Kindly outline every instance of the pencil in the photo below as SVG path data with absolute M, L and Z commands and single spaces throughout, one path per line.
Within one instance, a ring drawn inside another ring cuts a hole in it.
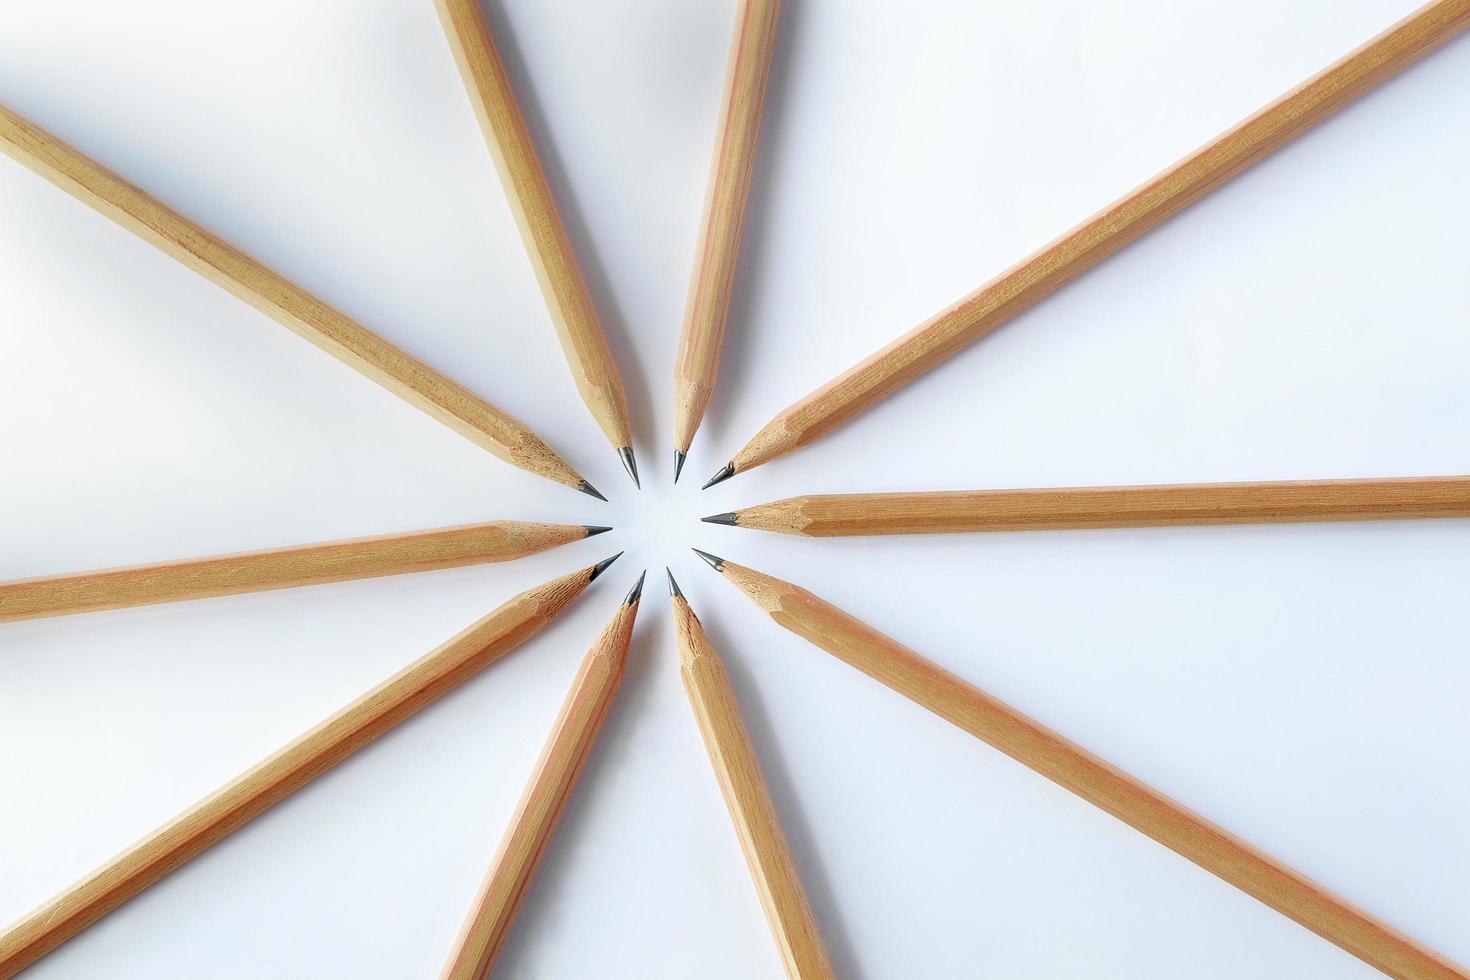
M 0 582 L 0 622 L 46 617 L 447 568 L 513 560 L 605 531 L 611 528 L 514 521 L 498 521 L 288 547 Z
M 799 878 L 724 665 L 670 572 L 669 581 L 679 653 L 681 677 L 785 969 L 793 980 L 835 977 L 827 952 Z
M 342 313 L 126 181 L 71 146 L 0 105 L 0 150 L 270 317 L 508 463 L 604 500 L 601 495 L 525 424 L 370 331 Z
M 1236 174 L 1470 26 L 1470 0 L 1433 0 L 1312 78 L 863 361 L 777 414 L 705 486 L 710 486 L 804 446 L 882 400 L 1028 308 Z
M 646 571 L 638 580 L 583 659 L 518 806 L 442 972 L 442 980 L 483 980 L 490 972 L 593 747 L 624 676 L 630 641 Z
M 1435 477 L 965 491 L 812 495 L 793 497 L 704 518 L 705 522 L 811 537 L 922 534 L 1033 530 L 1445 518 L 1470 516 L 1470 476 Z
M 623 385 L 573 248 L 502 61 L 497 50 L 479 0 L 435 0 L 438 11 L 476 115 L 510 203 L 575 384 L 591 414 L 617 452 L 635 485 L 639 482 Z
M 1465 970 L 1369 915 L 1304 876 L 1035 721 L 807 591 L 792 584 L 702 552 L 701 556 L 781 625 L 1114 816 L 1385 973 L 1397 977 L 1466 979 Z
M 617 556 L 519 594 L 135 844 L 0 933 L 0 977 L 12 976 L 165 876 L 474 675 L 549 625 Z
M 739 10 L 725 78 L 723 101 L 695 264 L 677 355 L 674 388 L 674 477 L 676 482 L 714 389 L 736 269 L 747 198 L 752 178 L 766 87 L 775 47 L 780 8 L 780 0 L 744 0 Z

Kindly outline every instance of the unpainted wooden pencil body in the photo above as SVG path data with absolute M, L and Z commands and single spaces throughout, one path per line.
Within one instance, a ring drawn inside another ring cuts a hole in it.
M 445 980 L 481 980 L 488 975 L 505 942 L 516 915 L 615 698 L 625 672 L 629 644 L 638 607 L 638 600 L 623 603 L 583 660 L 488 873 L 477 894 L 441 976 Z
M 724 87 L 724 98 L 692 280 L 678 349 L 674 391 L 675 422 L 674 447 L 686 454 L 703 416 L 715 384 L 739 255 L 741 235 L 754 166 L 767 82 L 775 47 L 781 0 L 744 0 L 738 13 Z
M 829 957 L 804 891 L 722 661 L 683 596 L 674 596 L 673 603 L 681 675 L 763 907 L 788 975 L 803 980 L 834 977 Z
M 309 341 L 416 406 L 508 463 L 579 490 L 585 480 L 523 423 L 367 329 L 298 286 L 176 212 L 70 146 L 4 107 L 0 107 L 0 150 Z
M 260 591 L 493 562 L 509 561 L 588 536 L 588 527 L 513 521 L 498 521 L 242 553 L 195 558 L 136 566 L 58 575 L 0 583 L 0 622 Z
M 1382 971 L 1396 977 L 1466 980 L 1465 970 L 1321 887 L 1316 883 L 1056 733 L 802 588 L 726 560 L 719 570 L 779 624 L 1097 806 Z
M 0 976 L 11 976 L 412 715 L 434 701 L 539 632 L 585 590 L 596 566 L 577 571 L 521 593 L 134 845 L 0 934 Z
M 931 492 L 814 495 L 795 497 L 742 509 L 729 516 L 736 526 L 813 537 L 1192 525 L 1349 521 L 1470 517 L 1470 476 L 1410 478 Z
M 478 0 L 435 0 L 455 58 L 517 222 L 578 391 L 614 448 L 631 447 L 632 440 L 623 385 L 587 286 L 534 145 Z
M 1016 265 L 786 409 L 763 428 L 731 459 L 734 472 L 742 472 L 799 448 L 849 420 L 998 327 L 1283 144 L 1470 26 L 1470 0 L 1433 0 L 1358 49 Z

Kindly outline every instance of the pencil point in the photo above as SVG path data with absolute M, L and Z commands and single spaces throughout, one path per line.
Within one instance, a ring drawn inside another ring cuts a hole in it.
M 625 469 L 634 481 L 636 488 L 641 489 L 641 483 L 639 479 L 635 457 L 631 446 L 619 448 L 617 451 Z
M 676 581 L 672 575 L 671 571 L 666 566 L 666 572 L 668 579 L 670 594 L 672 598 L 682 597 L 683 593 L 679 588 Z
M 728 464 L 716 473 L 701 489 L 707 489 L 732 477 L 736 473 L 733 462 Z
M 606 502 L 607 498 L 603 495 L 587 481 L 583 479 L 577 489 L 584 493 Z
M 686 453 L 678 450 L 674 450 L 674 483 L 677 483 L 686 459 Z
M 708 516 L 701 519 L 703 522 L 733 526 L 738 526 L 736 511 Z
M 646 574 L 646 570 L 644 570 L 635 584 L 628 594 L 624 601 L 624 605 L 632 605 L 640 599 Z
M 613 528 L 609 526 L 590 526 L 584 525 L 586 532 L 585 537 L 591 537 L 612 530 Z
M 692 550 L 710 565 L 714 569 L 718 572 L 722 570 L 725 563 L 723 559 L 696 548 L 690 550 Z
M 593 568 L 590 576 L 588 580 L 589 584 L 599 576 L 612 564 L 620 557 L 623 552 L 620 552 L 596 564 Z

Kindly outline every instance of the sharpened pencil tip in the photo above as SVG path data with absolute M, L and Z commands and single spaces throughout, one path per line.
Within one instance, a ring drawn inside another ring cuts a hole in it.
M 584 479 L 577 489 L 584 493 L 606 502 L 607 498 L 600 493 L 597 489 Z
M 584 525 L 586 532 L 586 538 L 607 532 L 613 529 L 611 526 L 596 526 Z
M 596 564 L 593 568 L 590 576 L 588 580 L 589 584 L 599 576 L 624 553 L 620 552 Z
M 666 565 L 666 570 L 671 598 L 682 597 L 683 594 L 679 587 L 670 570 Z
M 641 489 L 641 483 L 639 479 L 635 457 L 634 457 L 632 446 L 620 447 L 617 451 L 625 469 L 633 480 L 636 488 Z
M 693 547 L 692 550 L 718 572 L 722 570 L 725 563 L 723 559 Z
M 624 601 L 624 605 L 632 605 L 640 599 L 646 575 L 646 570 L 644 570 L 635 584 L 628 594 Z
M 733 462 L 727 464 L 712 477 L 701 489 L 707 489 L 728 479 L 736 473 Z
M 701 519 L 703 522 L 733 526 L 738 526 L 737 517 L 737 512 L 729 512 L 720 514 L 708 516 Z
M 674 450 L 674 483 L 677 483 L 686 459 L 686 453 L 678 450 Z

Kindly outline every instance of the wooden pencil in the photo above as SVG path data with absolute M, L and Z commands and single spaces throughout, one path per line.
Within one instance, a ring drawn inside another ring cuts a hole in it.
M 1470 517 L 1470 476 L 1435 477 L 965 491 L 812 495 L 792 497 L 702 519 L 707 522 L 809 537 L 923 534 L 1062 529 L 1349 521 Z
M 1390 976 L 1466 980 L 1466 971 L 1235 836 L 1000 701 L 802 588 L 740 565 L 700 554 L 779 624 L 1059 784 Z
M 642 575 L 584 657 L 509 826 L 461 930 L 441 975 L 444 980 L 481 980 L 489 974 L 509 934 L 510 928 L 601 730 L 623 678 L 644 579 Z
M 513 560 L 608 530 L 602 527 L 515 521 L 498 521 L 288 547 L 0 582 L 0 622 L 64 615 L 133 606 L 228 595 Z
M 352 319 L 126 181 L 76 149 L 0 105 L 0 150 L 312 343 L 414 405 L 508 463 L 567 486 L 601 497 L 581 476 L 525 424 L 370 331 Z
M 714 389 L 736 271 L 747 198 L 752 179 L 766 87 L 775 48 L 780 8 L 780 0 L 744 0 L 739 9 L 725 77 L 723 102 L 692 280 L 677 353 L 674 387 L 674 460 L 676 481 Z
M 623 385 L 590 293 L 504 65 L 497 50 L 479 0 L 436 0 L 436 5 L 458 67 L 518 225 L 576 387 L 591 414 L 617 452 L 636 485 L 638 479 Z
M 669 578 L 680 663 L 680 674 L 786 972 L 794 980 L 835 977 L 828 954 L 809 905 L 724 666 L 670 572 Z
M 706 485 L 711 485 L 800 448 L 862 412 L 995 329 L 1258 160 L 1470 26 L 1470 0 L 1433 0 L 1317 75 L 858 364 L 777 414 Z
M 0 933 L 0 977 L 10 977 L 165 876 L 474 675 L 546 627 L 614 560 L 607 559 L 519 594 L 135 844 Z

